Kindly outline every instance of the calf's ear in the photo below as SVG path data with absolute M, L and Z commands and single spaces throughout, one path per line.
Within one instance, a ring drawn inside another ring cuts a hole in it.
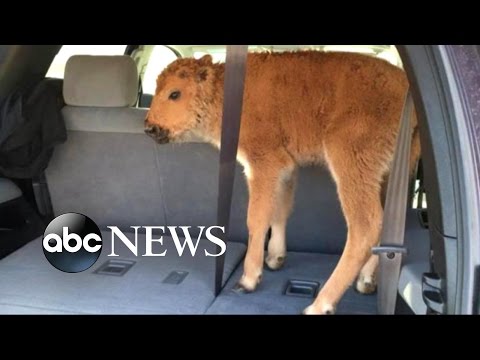
M 198 70 L 196 74 L 196 81 L 199 82 L 205 81 L 208 77 L 210 69 L 207 67 L 203 67 L 199 69 Z
M 195 77 L 197 82 L 201 82 L 206 80 L 208 77 L 210 70 L 211 65 L 213 64 L 212 56 L 210 55 L 204 55 L 203 57 L 198 60 L 198 62 L 200 66 L 196 72 L 196 76 Z
M 205 66 L 213 64 L 213 60 L 211 55 L 207 54 L 208 55 L 205 55 L 201 58 L 198 61 L 200 65 Z

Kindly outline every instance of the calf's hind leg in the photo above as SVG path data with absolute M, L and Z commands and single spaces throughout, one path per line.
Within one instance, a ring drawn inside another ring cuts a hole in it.
M 371 294 L 376 291 L 377 283 L 377 272 L 379 261 L 378 255 L 371 255 L 369 259 L 360 272 L 359 276 L 356 283 L 356 288 L 360 293 L 365 294 Z
M 327 149 L 327 161 L 336 183 L 338 193 L 348 228 L 347 242 L 340 260 L 331 276 L 321 290 L 314 303 L 304 310 L 304 314 L 329 314 L 334 313 L 337 304 L 347 289 L 353 282 L 371 255 L 371 249 L 378 241 L 381 228 L 383 211 L 380 199 L 381 164 L 375 165 L 375 158 L 372 158 L 372 154 L 358 152 L 351 144 L 349 148 L 344 143 L 336 149 Z

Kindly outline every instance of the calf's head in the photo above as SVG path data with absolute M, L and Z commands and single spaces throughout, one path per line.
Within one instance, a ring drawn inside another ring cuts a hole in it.
M 211 56 L 207 55 L 198 60 L 192 59 L 179 59 L 169 65 L 159 76 L 157 80 L 157 87 L 145 123 L 145 132 L 159 143 L 178 142 L 188 140 L 192 134 L 197 132 L 204 128 L 213 103 L 215 79 L 214 72 L 214 67 Z

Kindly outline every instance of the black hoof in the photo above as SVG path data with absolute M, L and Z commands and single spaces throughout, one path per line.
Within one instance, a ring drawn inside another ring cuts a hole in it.
M 359 294 L 364 296 L 368 296 L 375 295 L 377 292 L 377 286 L 374 284 L 370 284 L 370 282 L 367 286 L 367 292 L 362 292 L 357 289 L 357 286 L 353 286 L 355 292 Z
M 277 271 L 281 269 L 284 265 L 284 264 L 286 257 L 282 256 L 280 256 L 276 258 L 276 262 L 274 266 L 270 266 L 267 260 L 267 258 L 265 259 L 265 263 L 268 270 L 273 271 Z
M 238 283 L 232 288 L 232 291 L 238 294 L 247 294 L 252 292 L 252 291 L 245 288 L 242 284 Z
M 334 315 L 335 313 L 335 311 L 333 310 L 328 310 L 322 315 Z M 301 315 L 309 315 L 306 312 L 307 308 L 306 308 L 302 311 Z

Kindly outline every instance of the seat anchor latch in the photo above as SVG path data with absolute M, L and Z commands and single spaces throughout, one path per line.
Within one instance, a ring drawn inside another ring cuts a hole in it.
M 406 255 L 408 253 L 407 249 L 403 246 L 393 245 L 382 245 L 380 246 L 372 247 L 372 254 L 377 255 L 386 254 L 387 259 L 393 259 L 395 258 L 395 254 L 402 254 Z

